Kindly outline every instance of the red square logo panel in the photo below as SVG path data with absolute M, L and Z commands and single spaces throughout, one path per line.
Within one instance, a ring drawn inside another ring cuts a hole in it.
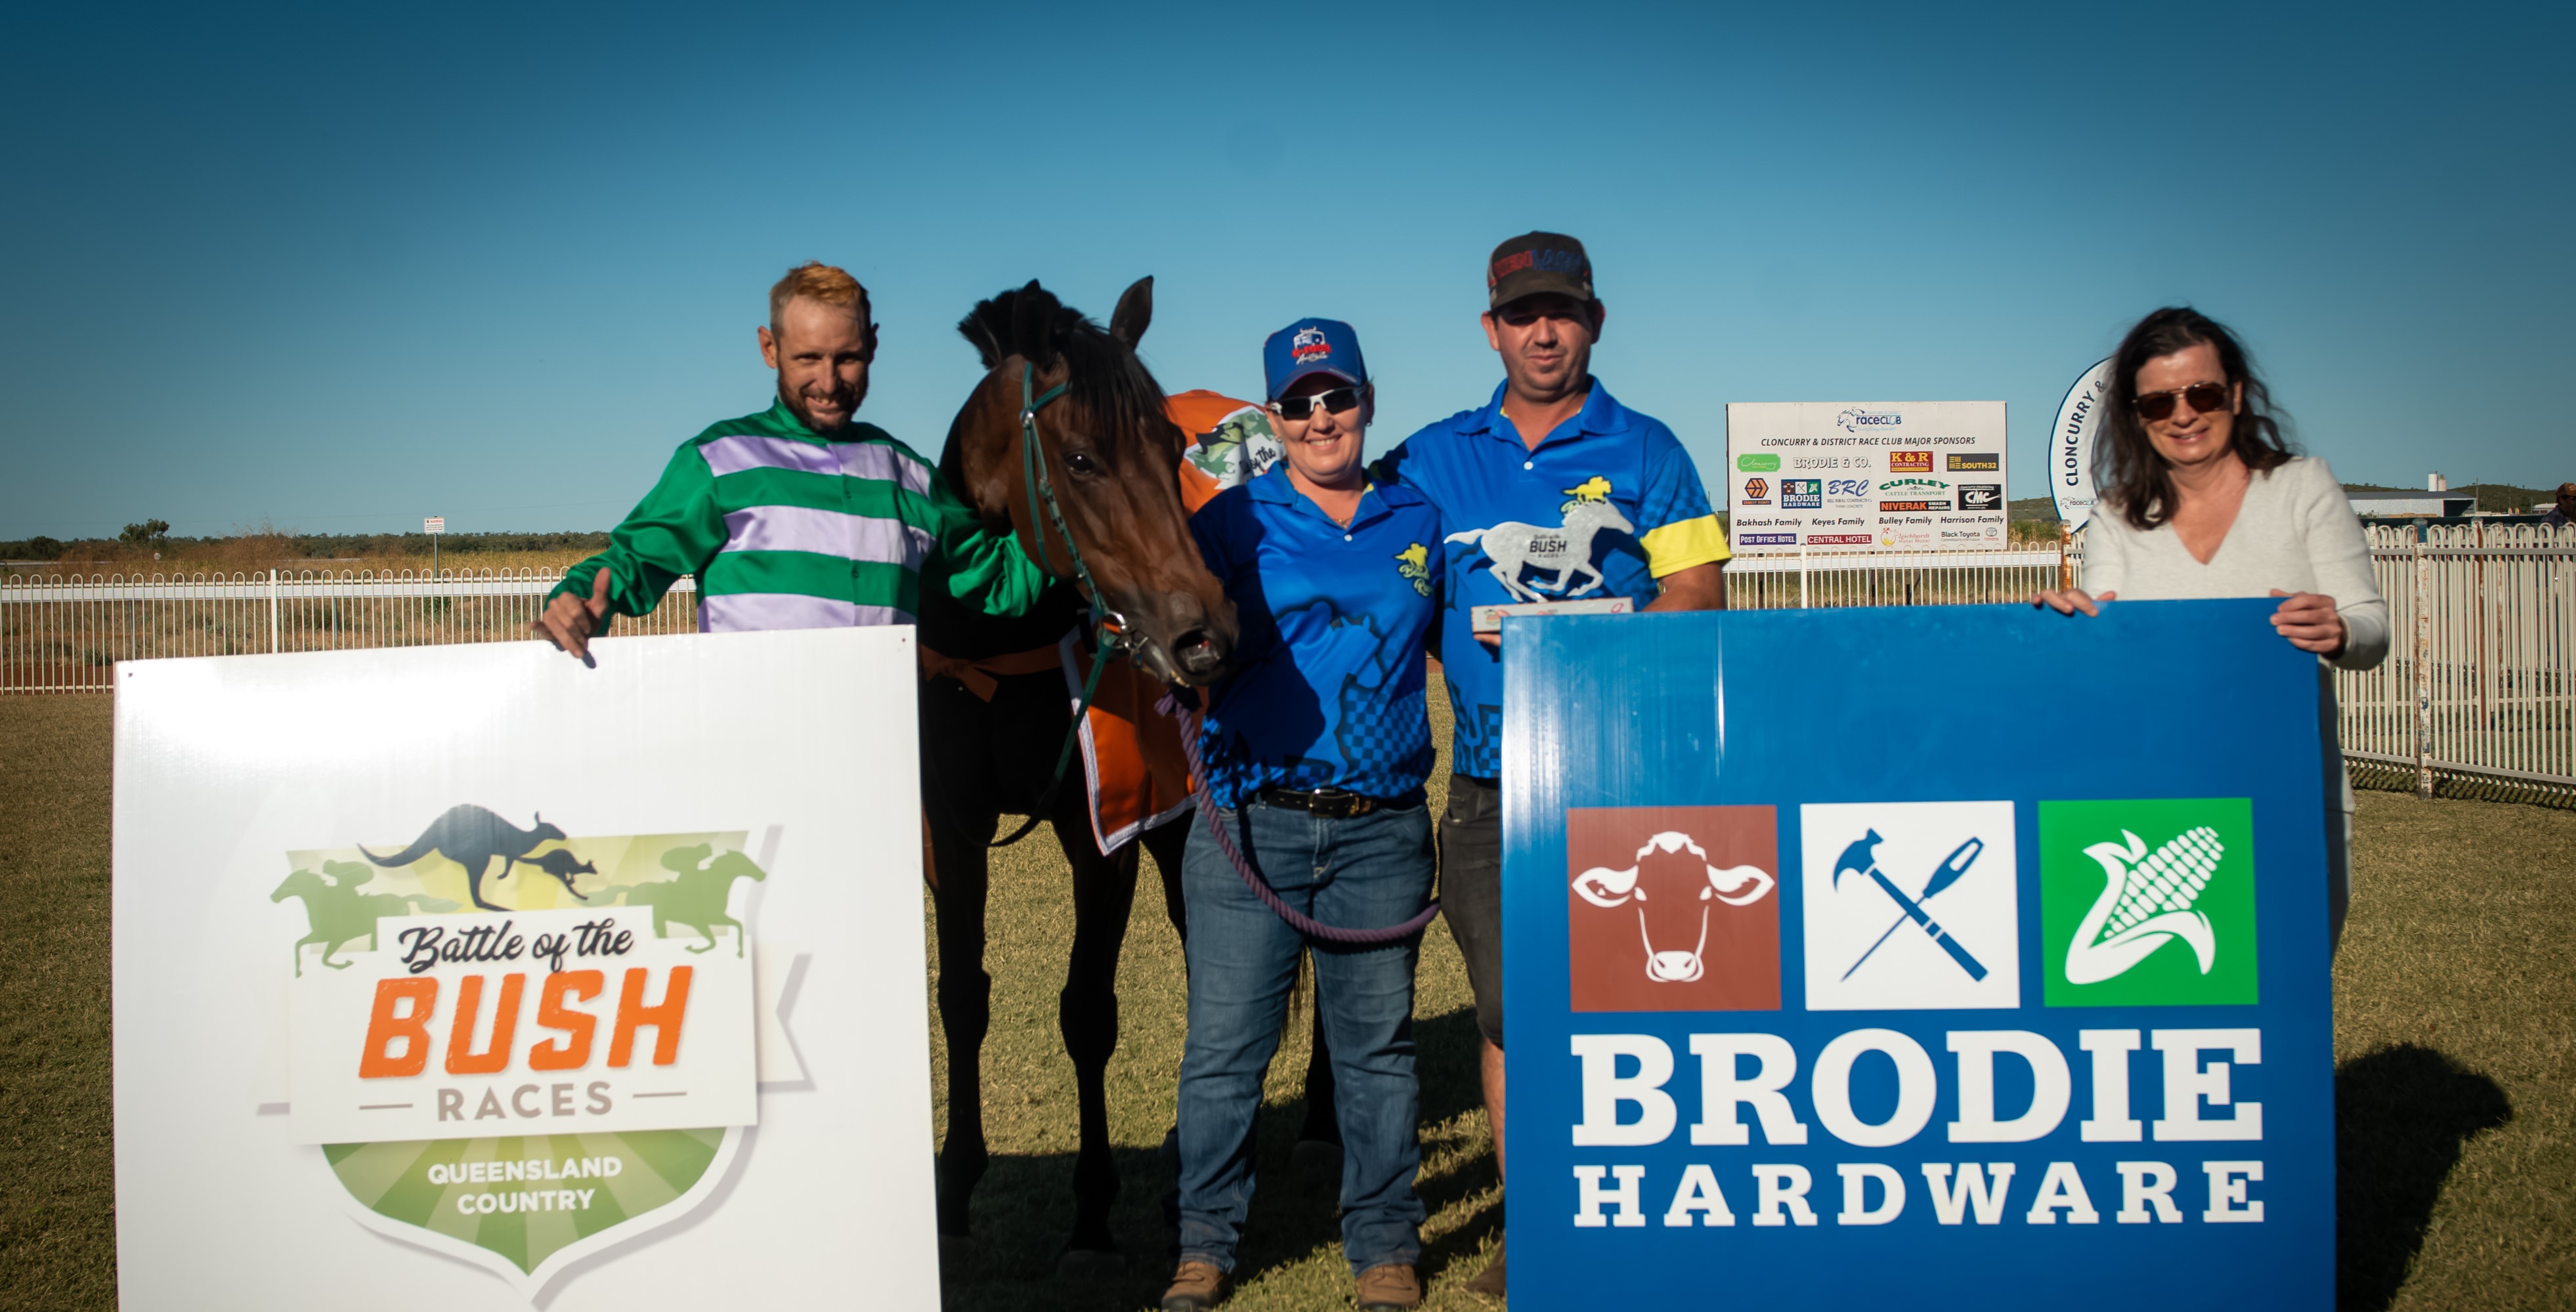
M 1771 806 L 1573 808 L 1567 811 L 1568 871 L 1567 902 L 1572 1010 L 1579 1012 L 1728 1010 L 1777 1010 L 1780 1006 L 1779 913 L 1776 813 Z

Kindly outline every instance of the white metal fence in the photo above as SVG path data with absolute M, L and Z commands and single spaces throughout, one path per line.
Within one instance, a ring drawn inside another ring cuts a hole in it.
M 0 578 L 0 692 L 106 691 L 115 661 L 130 659 L 497 641 L 524 638 L 544 596 L 561 577 L 561 570 L 412 571 L 300 572 L 272 570 L 241 574 Z M 695 580 L 684 578 L 649 617 L 618 620 L 616 632 L 668 633 L 696 631 Z
M 2358 783 L 2576 806 L 2576 529 L 2471 523 L 2375 525 L 2367 529 L 2378 584 L 2391 609 L 2393 637 L 2389 658 L 2375 670 L 2337 673 L 2341 742 Z M 1727 566 L 1728 605 L 1734 609 L 2015 602 L 2080 571 L 2081 535 L 2067 552 L 2033 551 L 1951 555 L 1780 555 L 1740 558 Z
M 2374 526 L 2368 530 L 2380 586 L 2391 607 L 2396 636 L 2390 657 L 2378 670 L 2337 675 L 2343 746 L 2362 782 L 2576 805 L 2576 529 L 2471 526 Z M 316 574 L 269 571 L 255 574 L 0 580 L 0 692 L 105 690 L 115 661 L 123 659 L 520 639 L 559 571 Z M 2009 603 L 2059 582 L 2074 552 L 1746 557 L 1727 567 L 1729 606 L 1736 609 Z M 620 632 L 694 632 L 695 582 L 684 579 L 652 616 L 619 622 Z
M 2057 550 L 1965 553 L 1788 555 L 1743 557 L 1729 562 L 1724 571 L 1730 609 L 1963 604 L 1987 604 L 2027 600 L 2036 589 L 2059 587 L 2063 558 Z
M 2576 528 L 2548 529 L 2528 524 L 2490 527 L 2473 521 L 2466 525 L 2387 525 L 2368 528 L 2375 573 L 2393 615 L 2391 656 L 2375 671 L 2338 674 L 2342 744 L 2358 776 L 2411 785 L 2422 796 L 2436 791 L 2481 792 L 2576 806 Z

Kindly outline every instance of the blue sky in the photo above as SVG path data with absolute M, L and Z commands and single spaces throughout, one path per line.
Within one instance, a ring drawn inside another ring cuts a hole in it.
M 1157 313 L 1144 355 L 1166 386 L 1255 393 L 1262 336 L 1303 313 L 1353 321 L 1381 386 L 1380 449 L 1421 423 L 1482 402 L 1500 375 L 1477 327 L 1483 255 L 1501 237 L 1540 226 L 1584 238 L 1612 313 L 1595 371 L 1625 403 L 1668 421 L 1716 475 L 1726 401 L 1997 399 L 2010 404 L 2015 495 L 2038 495 L 2044 437 L 2064 387 L 2146 309 L 2186 301 L 2242 330 L 2306 446 L 2351 481 L 2576 479 L 2571 423 L 2576 8 L 2052 6 L 1942 14 L 1921 6 L 1635 6 L 1290 8 L 620 7 L 50 8 L 17 16 L 0 63 L 0 270 L 0 537 L 96 535 L 153 516 L 193 535 L 262 523 L 312 532 L 391 531 L 444 512 L 453 530 L 607 528 L 645 489 L 677 441 L 770 399 L 752 337 L 769 281 L 809 256 L 845 264 L 871 286 L 886 338 L 866 416 L 932 454 L 980 370 L 951 326 L 977 298 L 1034 276 L 1101 318 L 1133 277 L 1157 276 Z

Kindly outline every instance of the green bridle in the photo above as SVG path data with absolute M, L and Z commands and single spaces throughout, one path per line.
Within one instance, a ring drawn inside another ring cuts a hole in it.
M 1068 527 L 1055 494 L 1037 427 L 1038 411 L 1066 394 L 1070 379 L 1039 394 L 1034 393 L 1034 365 L 1024 359 L 1020 418 L 1023 432 L 1023 470 L 1028 502 L 1034 510 L 1042 505 L 1047 521 L 1031 525 L 1041 572 L 1053 573 L 1046 531 L 1050 523 L 1064 544 L 1079 590 L 1085 594 L 1096 643 L 1091 666 L 1050 781 L 1032 815 L 1013 834 L 989 844 L 994 847 L 1007 846 L 1030 832 L 1050 807 L 1069 765 L 1070 757 L 1105 667 L 1113 656 L 1130 651 L 1137 645 L 1123 615 L 1108 606 Z

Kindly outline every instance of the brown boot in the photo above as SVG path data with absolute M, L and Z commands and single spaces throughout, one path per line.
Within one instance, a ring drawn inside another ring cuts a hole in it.
M 1498 1239 L 1495 1256 L 1482 1272 L 1467 1282 L 1464 1287 L 1469 1292 L 1492 1299 L 1502 1299 L 1506 1297 L 1505 1251 L 1503 1243 Z
M 1359 1312 L 1400 1312 L 1420 1307 L 1423 1298 L 1422 1289 L 1414 1268 L 1410 1265 L 1388 1264 L 1369 1268 L 1356 1278 L 1356 1301 Z
M 1178 1267 L 1171 1285 L 1162 1298 L 1160 1305 L 1162 1312 L 1204 1312 L 1217 1306 L 1223 1297 L 1225 1274 L 1212 1264 L 1200 1261 L 1183 1261 Z

